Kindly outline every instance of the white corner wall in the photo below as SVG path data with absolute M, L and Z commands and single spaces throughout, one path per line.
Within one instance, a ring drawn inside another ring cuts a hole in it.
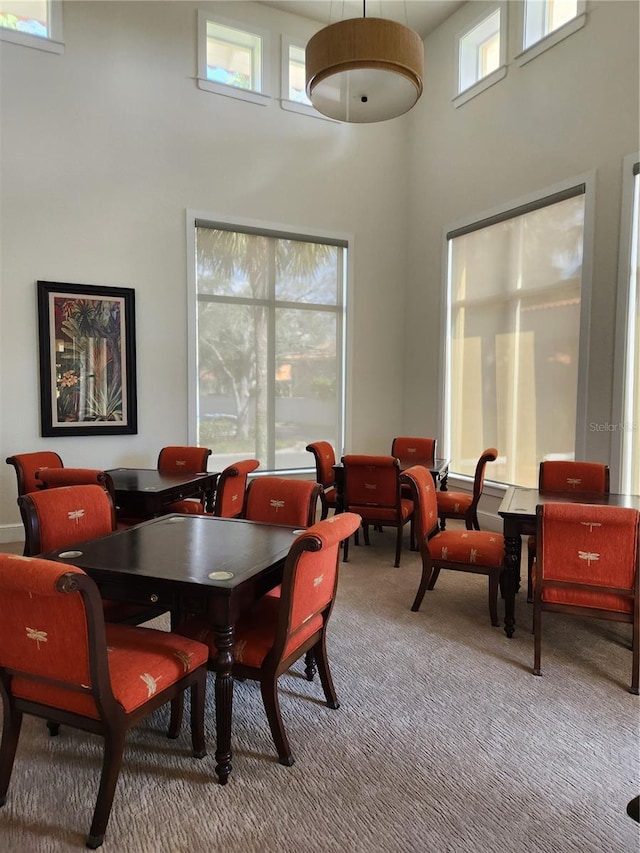
M 73 2 L 63 4 L 65 53 L 58 55 L 0 42 L 0 539 L 18 538 L 20 531 L 14 470 L 3 461 L 10 454 L 48 448 L 59 452 L 67 465 L 109 468 L 128 465 L 154 467 L 162 445 L 187 443 L 187 351 L 185 209 L 211 211 L 219 215 L 346 233 L 353 237 L 348 366 L 350 387 L 348 450 L 386 453 L 402 422 L 404 297 L 407 263 L 407 117 L 370 126 L 342 125 L 280 109 L 280 34 L 308 38 L 319 25 L 251 3 L 135 2 Z M 40 435 L 36 283 L 38 279 L 136 288 L 139 434 L 132 436 L 43 439 Z M 201 91 L 196 86 L 196 9 L 212 9 L 226 17 L 270 30 L 271 102 L 265 107 Z

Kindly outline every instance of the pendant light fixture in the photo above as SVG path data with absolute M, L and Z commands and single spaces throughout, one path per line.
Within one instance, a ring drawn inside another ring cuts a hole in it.
M 383 121 L 400 115 L 411 109 L 420 97 L 423 87 L 424 46 L 421 37 L 408 27 L 391 20 L 366 17 L 366 0 L 363 0 L 363 17 L 348 19 L 329 25 L 315 34 L 307 43 L 305 60 L 306 72 L 306 92 L 314 108 L 328 117 L 346 122 L 362 123 Z

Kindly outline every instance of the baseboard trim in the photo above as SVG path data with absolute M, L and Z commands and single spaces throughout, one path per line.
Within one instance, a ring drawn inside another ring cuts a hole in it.
M 0 525 L 0 542 L 4 543 L 23 542 L 24 540 L 24 529 L 22 524 L 15 524 L 11 525 Z

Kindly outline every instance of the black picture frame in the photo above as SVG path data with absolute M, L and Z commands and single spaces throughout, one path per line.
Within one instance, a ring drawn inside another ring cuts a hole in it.
M 135 290 L 128 288 L 37 281 L 41 415 L 41 436 L 73 436 L 137 434 L 137 421 L 135 319 Z

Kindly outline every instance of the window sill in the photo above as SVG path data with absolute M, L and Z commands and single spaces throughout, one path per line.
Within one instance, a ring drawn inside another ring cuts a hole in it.
M 335 123 L 340 123 L 335 120 L 322 114 L 316 110 L 313 106 L 283 98 L 280 98 L 280 105 L 283 110 L 289 111 L 330 122 Z
M 583 27 L 586 22 L 586 13 L 585 11 L 568 22 L 558 29 L 548 34 L 514 57 L 517 64 L 522 66 L 557 44 Z
M 63 42 L 58 41 L 4 28 L 0 28 L 0 41 L 2 41 L 47 52 L 58 54 L 63 54 L 65 46 Z
M 504 78 L 507 72 L 507 66 L 503 65 L 490 74 L 483 78 L 454 97 L 452 101 L 455 108 L 459 107 Z
M 268 95 L 251 90 L 242 89 L 198 77 L 197 82 L 198 88 L 204 91 L 254 103 L 264 106 L 268 105 L 271 99 Z

